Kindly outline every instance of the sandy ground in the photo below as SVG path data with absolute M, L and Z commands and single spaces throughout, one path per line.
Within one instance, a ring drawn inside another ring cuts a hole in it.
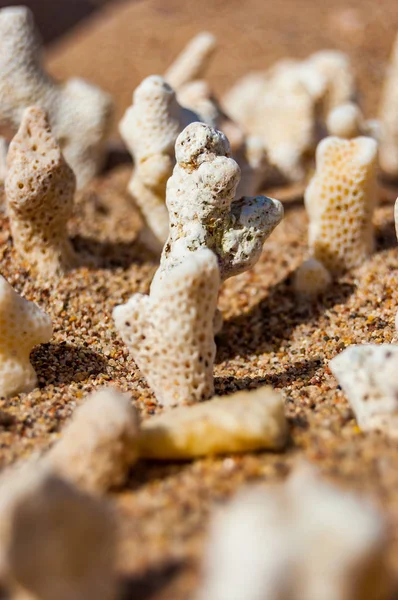
M 300 197 L 286 204 L 286 218 L 266 243 L 261 259 L 253 270 L 225 283 L 219 302 L 226 322 L 219 341 L 215 372 L 217 395 L 268 384 L 283 391 L 292 435 L 286 452 L 279 454 L 263 453 L 203 460 L 181 464 L 152 464 L 141 462 L 132 469 L 127 487 L 113 494 L 119 510 L 121 541 L 119 566 L 126 600 L 183 600 L 191 598 L 200 576 L 199 568 L 209 515 L 214 504 L 222 503 L 245 482 L 282 480 L 294 464 L 305 457 L 342 486 L 369 494 L 381 504 L 392 527 L 391 565 L 398 577 L 398 445 L 376 433 L 362 434 L 344 397 L 328 368 L 328 361 L 351 343 L 395 341 L 394 319 L 398 303 L 397 281 L 398 253 L 393 223 L 393 205 L 398 189 L 384 187 L 379 191 L 380 205 L 376 212 L 377 252 L 364 266 L 345 276 L 315 304 L 303 306 L 294 301 L 291 276 L 306 254 L 307 221 Z M 125 190 L 131 167 L 126 164 L 107 173 L 77 198 L 75 218 L 71 224 L 72 241 L 82 258 L 82 266 L 59 281 L 43 281 L 30 275 L 14 254 L 6 217 L 0 219 L 1 272 L 17 290 L 44 307 L 53 318 L 55 331 L 53 341 L 34 350 L 31 358 L 39 376 L 40 388 L 0 403 L 0 460 L 3 466 L 54 443 L 64 422 L 88 392 L 108 383 L 128 392 L 144 417 L 160 409 L 115 331 L 111 319 L 112 308 L 136 292 L 147 292 L 157 261 L 136 240 L 141 221 Z M 163 71 L 189 37 L 204 27 L 220 36 L 220 50 L 210 71 L 210 79 L 219 93 L 249 68 L 261 68 L 286 55 L 305 56 L 309 51 L 334 46 L 349 52 L 357 69 L 367 114 L 374 112 L 390 46 L 398 24 L 395 2 L 334 2 L 332 11 L 313 1 L 289 0 L 282 4 L 257 0 L 192 3 L 158 0 L 107 8 L 88 25 L 66 38 L 47 56 L 51 71 L 59 76 L 82 75 L 96 81 L 115 95 L 119 116 L 129 102 L 133 88 L 145 75 Z M 90 257 L 97 261 L 97 267 L 90 266 Z

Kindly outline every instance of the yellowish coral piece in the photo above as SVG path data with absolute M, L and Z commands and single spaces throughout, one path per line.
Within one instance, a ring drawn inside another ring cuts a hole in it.
M 208 32 L 201 32 L 190 41 L 166 72 L 164 78 L 175 90 L 179 90 L 182 86 L 200 78 L 206 69 L 215 50 L 217 41 L 214 35 Z
M 348 55 L 338 50 L 321 50 L 309 56 L 305 62 L 307 68 L 315 70 L 319 75 L 323 77 L 326 84 L 322 97 L 322 103 L 324 114 L 327 115 L 331 111 L 338 106 L 355 100 L 357 92 L 355 79 L 352 66 Z
M 384 173 L 392 179 L 398 179 L 398 78 L 398 36 L 397 34 L 393 47 L 389 64 L 384 83 L 379 111 L 379 117 L 381 125 L 381 134 L 379 158 L 380 165 Z
M 364 125 L 362 113 L 360 109 L 355 103 L 350 102 L 336 106 L 327 116 L 326 124 L 329 134 L 329 135 L 349 139 L 357 137 L 364 133 Z
M 374 231 L 372 219 L 377 199 L 375 186 L 376 182 L 377 142 L 371 138 L 363 137 L 346 140 L 335 137 L 327 137 L 318 146 L 316 156 L 316 172 L 305 192 L 305 204 L 309 218 L 309 246 L 314 257 L 319 261 L 334 275 L 360 265 L 372 253 L 374 246 Z
M 125 481 L 130 467 L 134 464 L 138 456 L 138 439 L 139 421 L 138 416 L 129 399 L 124 395 L 111 388 L 104 388 L 88 397 L 85 401 L 74 413 L 71 421 L 61 433 L 61 438 L 49 452 L 44 459 L 53 471 L 84 489 L 90 492 L 103 493 L 114 487 L 122 485 Z
M 331 275 L 322 263 L 313 258 L 310 258 L 302 263 L 295 273 L 293 285 L 296 293 L 300 298 L 307 299 L 315 298 L 326 290 L 332 281 Z
M 36 345 L 48 342 L 52 336 L 52 325 L 50 317 L 35 304 L 21 297 L 1 275 L 0 278 L 0 397 L 9 397 L 22 392 L 29 392 L 37 385 L 37 377 L 29 359 L 31 351 Z
M 7 173 L 5 185 L 7 207 L 14 245 L 19 255 L 28 262 L 30 266 L 45 276 L 61 274 L 73 266 L 75 259 L 74 253 L 67 234 L 67 222 L 72 213 L 75 188 L 75 176 L 65 160 L 58 144 L 53 136 L 46 116 L 42 109 L 31 107 L 24 112 L 19 131 L 10 144 L 7 159 Z
M 280 393 L 268 387 L 252 391 L 244 391 L 228 396 L 215 398 L 197 405 L 180 407 L 148 419 L 142 423 L 140 450 L 142 457 L 163 460 L 190 459 L 202 456 L 231 453 L 239 453 L 257 450 L 282 450 L 287 440 L 288 428 L 284 410 L 284 403 Z

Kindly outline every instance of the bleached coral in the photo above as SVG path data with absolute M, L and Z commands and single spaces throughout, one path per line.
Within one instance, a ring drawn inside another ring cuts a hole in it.
M 350 346 L 330 361 L 329 366 L 342 388 L 348 399 L 360 427 L 365 430 L 380 430 L 393 437 L 398 437 L 398 346 L 390 344 L 366 344 Z
M 152 286 L 150 296 L 136 294 L 124 305 L 116 307 L 113 313 L 116 328 L 129 349 L 134 359 L 160 404 L 171 405 L 202 400 L 210 397 L 214 394 L 213 373 L 215 350 L 213 326 L 220 284 L 220 277 L 216 256 L 208 249 L 199 249 L 183 258 L 178 264 L 158 286 Z
M 5 139 L 1 135 L 0 137 L 0 183 L 3 183 L 5 179 L 6 175 L 7 165 L 6 167 L 7 161 L 7 159 L 8 145 Z
M 337 106 L 328 114 L 326 123 L 328 131 L 330 135 L 348 139 L 354 138 L 360 136 L 363 132 L 363 116 L 361 111 L 357 104 L 351 102 L 343 104 Z
M 392 179 L 398 179 L 398 74 L 398 36 L 397 34 L 393 47 L 389 64 L 384 83 L 381 101 L 379 111 L 379 117 L 381 124 L 381 134 L 379 158 L 380 165 L 384 173 Z
M 112 103 L 109 96 L 98 88 L 81 79 L 72 79 L 63 84 L 58 84 L 46 73 L 42 64 L 40 39 L 36 30 L 32 14 L 26 6 L 2 8 L 0 13 L 0 123 L 18 129 L 24 110 L 31 105 L 39 106 L 47 112 L 53 133 L 58 141 L 68 163 L 76 174 L 78 187 L 85 185 L 101 168 L 105 152 L 105 143 L 109 128 L 112 114 Z
M 280 202 L 263 196 L 249 197 L 234 200 L 240 176 L 240 170 L 236 162 L 229 157 L 230 151 L 229 143 L 224 134 L 202 123 L 191 123 L 179 136 L 176 143 L 176 164 L 172 176 L 167 183 L 166 200 L 170 218 L 170 233 L 162 254 L 160 267 L 153 280 L 152 287 L 165 277 L 186 258 L 199 249 L 208 248 L 217 255 L 222 280 L 251 268 L 259 258 L 264 241 L 283 218 L 283 208 Z
M 357 92 L 355 79 L 351 63 L 349 57 L 343 52 L 336 50 L 321 50 L 309 56 L 305 62 L 307 68 L 315 70 L 320 76 L 324 78 L 326 85 L 322 95 L 322 99 L 323 111 L 325 116 L 329 114 L 331 110 L 341 105 L 355 100 Z
M 60 440 L 56 444 L 49 452 L 44 459 L 54 472 L 71 481 L 80 487 L 90 492 L 101 493 L 124 483 L 130 467 L 134 464 L 138 456 L 138 447 L 139 421 L 138 416 L 127 397 L 110 388 L 93 393 L 75 412 L 69 425 L 62 431 Z
M 216 47 L 216 38 L 210 32 L 201 32 L 191 40 L 169 68 L 164 77 L 167 82 L 177 91 L 184 85 L 201 78 L 208 65 Z
M 254 486 L 239 493 L 228 506 L 218 509 L 212 523 L 204 564 L 204 580 L 196 600 L 261 600 L 265 599 L 284 600 L 385 600 L 389 597 L 391 580 L 387 564 L 387 543 L 389 538 L 387 525 L 381 513 L 363 498 L 339 489 L 320 478 L 316 471 L 307 466 L 297 469 L 283 484 Z
M 48 342 L 52 336 L 52 325 L 50 317 L 35 304 L 21 297 L 1 275 L 0 278 L 0 396 L 9 397 L 19 393 L 31 391 L 37 385 L 37 377 L 29 359 L 30 354 L 34 346 Z
M 288 428 L 284 410 L 284 401 L 280 394 L 268 386 L 254 391 L 242 391 L 230 396 L 220 397 L 192 406 L 183 406 L 150 418 L 143 422 L 141 430 L 140 452 L 142 457 L 146 458 L 167 460 L 190 459 L 201 456 L 251 451 L 263 449 L 274 450 L 282 450 L 287 440 Z
M 315 298 L 326 290 L 332 281 L 331 275 L 321 262 L 313 258 L 310 258 L 301 264 L 295 273 L 294 280 L 294 289 L 298 297 L 305 299 L 310 299 Z
M 394 207 L 394 215 L 395 229 L 397 237 L 398 239 L 398 199 L 397 197 Z
M 53 136 L 46 116 L 42 109 L 31 107 L 24 111 L 20 128 L 10 145 L 7 158 L 7 173 L 5 185 L 7 208 L 14 245 L 18 253 L 32 267 L 45 276 L 63 273 L 74 264 L 74 253 L 68 237 L 66 225 L 72 212 L 75 187 L 75 176 L 65 160 L 58 144 Z
M 114 518 L 107 504 L 80 491 L 41 466 L 29 464 L 3 476 L 0 482 L 0 573 L 2 584 L 12 592 L 17 588 L 20 597 L 41 600 L 86 600 L 91 597 L 100 600 L 115 600 L 117 587 L 115 565 L 116 544 Z
M 377 142 L 371 138 L 363 137 L 346 140 L 335 137 L 328 137 L 321 141 L 317 148 L 316 159 L 316 171 L 305 193 L 305 204 L 309 218 L 309 244 L 313 257 L 319 261 L 334 275 L 360 265 L 373 251 L 374 243 L 373 213 L 376 203 L 376 174 Z

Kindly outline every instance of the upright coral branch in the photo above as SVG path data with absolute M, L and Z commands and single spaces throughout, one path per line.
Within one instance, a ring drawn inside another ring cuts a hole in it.
M 205 32 L 201 32 L 191 40 L 169 68 L 164 76 L 166 80 L 175 90 L 179 90 L 182 86 L 202 77 L 216 48 L 217 40 L 211 33 Z
M 10 145 L 7 161 L 8 169 L 5 183 L 7 206 L 14 245 L 19 255 L 44 276 L 62 273 L 73 265 L 74 253 L 68 238 L 66 226 L 73 209 L 73 200 L 75 188 L 75 176 L 65 160 L 58 144 L 53 136 L 45 113 L 40 108 L 30 107 L 24 113 L 20 128 Z

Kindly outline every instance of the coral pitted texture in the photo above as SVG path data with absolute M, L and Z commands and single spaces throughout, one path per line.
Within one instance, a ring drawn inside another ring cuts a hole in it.
M 330 273 L 321 262 L 313 258 L 309 258 L 300 265 L 295 273 L 294 280 L 294 289 L 299 298 L 315 298 L 326 290 L 332 281 Z
M 212 396 L 214 392 L 213 369 L 216 347 L 215 348 L 213 326 L 220 284 L 220 276 L 216 256 L 208 249 L 199 249 L 196 253 L 191 253 L 156 286 L 152 286 L 150 296 L 136 294 L 124 305 L 116 307 L 113 314 L 116 327 L 159 402 L 164 405 L 172 405 L 203 400 Z
M 61 147 L 66 159 L 76 174 L 79 187 L 85 185 L 98 171 L 102 165 L 104 154 L 104 146 L 110 123 L 112 108 L 110 97 L 98 88 L 80 79 L 72 79 L 63 84 L 57 84 L 43 69 L 41 57 L 41 45 L 35 26 L 32 14 L 26 6 L 2 8 L 0 14 L 0 124 L 5 124 L 15 129 L 19 127 L 24 110 L 31 105 L 39 106 L 47 112 L 53 132 Z
M 375 173 L 377 153 L 377 142 L 371 138 L 363 137 L 346 140 L 335 137 L 327 137 L 318 146 L 316 156 L 316 172 L 305 192 L 305 204 L 309 219 L 309 246 L 314 257 L 319 261 L 334 275 L 360 265 L 373 252 L 374 244 L 373 212 L 377 201 Z
M 134 159 L 135 169 L 129 184 L 129 191 L 135 200 L 151 230 L 162 246 L 168 235 L 168 213 L 165 205 L 166 185 L 168 179 L 172 173 L 175 162 L 174 155 L 174 145 L 179 133 L 186 123 L 193 120 L 191 113 L 182 108 L 177 101 L 175 93 L 161 76 L 150 76 L 143 81 L 134 92 L 132 105 L 126 112 L 120 124 L 120 132 Z
M 395 438 L 398 437 L 398 346 L 391 344 L 364 344 L 351 346 L 330 361 L 329 366 L 342 388 L 348 399 L 356 417 L 359 425 L 364 430 L 380 430 Z
M 2 476 L 0 484 L 0 570 L 3 584 L 12 589 L 16 586 L 30 598 L 41 600 L 63 600 L 96 598 L 100 600 L 114 600 L 116 591 L 115 562 L 115 525 L 113 516 L 106 504 L 84 493 L 40 466 L 29 464 Z
M 398 36 L 397 34 L 393 47 L 389 64 L 384 83 L 381 102 L 379 112 L 379 117 L 381 124 L 381 135 L 379 157 L 380 166 L 385 174 L 393 179 L 398 179 L 398 75 Z
M 215 398 L 203 403 L 192 406 L 182 406 L 148 419 L 142 424 L 140 450 L 141 456 L 145 458 L 168 460 L 181 459 L 190 459 L 201 456 L 244 452 L 263 449 L 281 450 L 287 442 L 288 427 L 284 411 L 284 402 L 281 394 L 268 386 L 254 391 L 242 391 L 230 396 Z
M 239 165 L 230 156 L 230 149 L 228 141 L 224 134 L 202 123 L 191 123 L 179 136 L 176 143 L 176 164 L 172 176 L 167 183 L 166 202 L 170 219 L 170 233 L 162 254 L 160 267 L 154 278 L 154 285 L 187 257 L 200 248 L 209 248 L 217 255 L 222 280 L 251 268 L 259 258 L 264 241 L 283 218 L 283 208 L 281 202 L 262 196 L 234 199 L 240 176 Z
M 169 68 L 164 76 L 166 81 L 176 90 L 189 83 L 201 78 L 208 65 L 213 54 L 216 48 L 216 39 L 211 33 L 205 32 L 201 32 L 191 40 Z
M 44 276 L 60 275 L 74 264 L 74 253 L 68 237 L 67 222 L 72 213 L 75 188 L 75 176 L 65 160 L 58 144 L 52 134 L 46 115 L 41 108 L 31 107 L 24 112 L 19 130 L 10 145 L 7 160 L 7 173 L 5 185 L 7 207 L 14 245 L 19 255 L 32 267 Z
M 23 392 L 29 392 L 37 385 L 37 377 L 29 359 L 30 353 L 34 346 L 48 342 L 52 336 L 52 325 L 50 317 L 35 304 L 21 297 L 0 274 L 0 396 L 7 397 Z
M 125 482 L 129 469 L 137 459 L 138 453 L 138 435 L 139 423 L 137 414 L 127 397 L 113 389 L 109 388 L 94 393 L 76 410 L 70 423 L 63 431 L 60 439 L 47 455 L 44 460 L 54 471 L 87 491 L 100 493 L 121 485 Z
M 204 564 L 204 582 L 196 600 L 257 600 L 261 599 L 292 600 L 384 600 L 389 599 L 390 584 L 386 563 L 387 526 L 379 512 L 366 500 L 348 492 L 343 491 L 324 481 L 308 466 L 301 466 L 284 484 L 252 487 L 240 492 L 227 507 L 220 508 L 213 521 Z

